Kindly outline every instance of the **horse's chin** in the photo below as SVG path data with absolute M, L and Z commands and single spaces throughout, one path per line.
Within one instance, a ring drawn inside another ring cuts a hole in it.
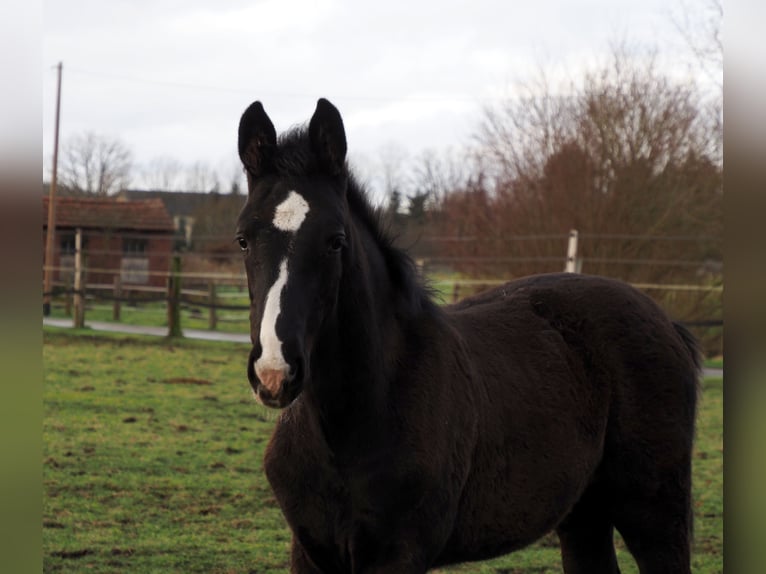
M 259 385 L 257 389 L 252 391 L 256 402 L 264 406 L 278 410 L 287 408 L 300 396 L 302 389 L 302 384 L 295 388 L 287 387 L 282 390 L 277 396 L 273 396 L 264 386 Z

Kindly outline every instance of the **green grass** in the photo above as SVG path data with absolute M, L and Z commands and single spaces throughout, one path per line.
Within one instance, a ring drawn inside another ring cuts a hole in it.
M 43 546 L 45 572 L 150 572 L 267 573 L 286 571 L 290 536 L 263 474 L 261 462 L 275 414 L 253 403 L 245 375 L 246 345 L 188 341 L 170 343 L 156 338 L 95 335 L 86 331 L 67 332 L 46 328 L 44 332 L 44 422 L 43 473 L 44 487 Z M 722 572 L 722 380 L 707 380 L 702 401 L 695 461 L 696 541 L 694 555 L 694 572 Z M 561 572 L 556 538 L 552 534 L 527 549 L 493 561 L 442 568 L 439 572 Z M 619 542 L 622 572 L 637 572 L 631 560 Z
M 44 567 L 46 572 L 250 572 L 283 572 L 286 566 L 289 535 L 259 466 L 274 415 L 253 403 L 244 372 L 247 346 L 226 344 L 164 344 L 155 339 L 128 339 L 64 335 L 46 332 L 44 343 L 45 398 L 44 433 Z

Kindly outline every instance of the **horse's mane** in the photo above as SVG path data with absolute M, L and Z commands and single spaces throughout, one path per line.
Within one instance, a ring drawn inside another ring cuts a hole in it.
M 432 300 L 432 289 L 425 283 L 414 262 L 408 253 L 395 245 L 396 238 L 384 224 L 380 211 L 374 208 L 363 185 L 358 181 L 346 163 L 344 174 L 347 178 L 347 202 L 352 215 L 372 236 L 384 259 L 394 286 L 401 295 L 400 301 L 402 305 L 399 311 L 409 315 L 417 315 L 425 311 L 436 311 L 436 306 Z M 318 158 L 311 148 L 306 125 L 294 127 L 280 135 L 277 143 L 278 151 L 274 158 L 274 166 L 279 174 L 285 176 L 300 176 L 318 173 L 320 169 Z
M 436 307 L 432 298 L 433 290 L 428 285 L 418 270 L 416 264 L 407 252 L 396 245 L 396 238 L 383 222 L 382 213 L 373 207 L 367 195 L 366 190 L 354 177 L 349 171 L 348 178 L 347 198 L 350 210 L 356 218 L 371 234 L 383 257 L 394 285 L 402 295 L 401 301 L 403 305 L 399 310 L 411 316 L 419 314 L 426 311 L 435 313 Z

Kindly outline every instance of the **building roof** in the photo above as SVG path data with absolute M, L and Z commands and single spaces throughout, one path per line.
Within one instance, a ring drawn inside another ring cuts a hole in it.
M 199 208 L 205 205 L 211 198 L 213 194 L 209 192 L 162 191 L 152 190 L 122 190 L 116 196 L 121 200 L 127 200 L 131 201 L 151 199 L 161 199 L 171 217 L 180 216 L 191 216 L 195 214 Z
M 55 216 L 57 228 L 68 227 L 74 228 L 78 227 L 95 229 L 126 229 L 150 231 L 174 231 L 173 222 L 161 199 L 151 199 L 127 201 L 119 201 L 113 198 L 87 198 L 62 196 L 56 198 L 56 205 Z M 49 197 L 43 197 L 43 228 L 47 227 Z

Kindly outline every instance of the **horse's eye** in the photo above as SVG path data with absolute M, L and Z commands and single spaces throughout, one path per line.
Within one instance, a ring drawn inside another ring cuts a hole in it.
M 340 234 L 335 236 L 330 240 L 329 245 L 329 252 L 338 252 L 346 246 L 346 240 L 344 234 Z
M 248 245 L 247 240 L 243 237 L 238 237 L 236 240 L 238 243 L 242 251 L 246 251 L 248 247 Z

